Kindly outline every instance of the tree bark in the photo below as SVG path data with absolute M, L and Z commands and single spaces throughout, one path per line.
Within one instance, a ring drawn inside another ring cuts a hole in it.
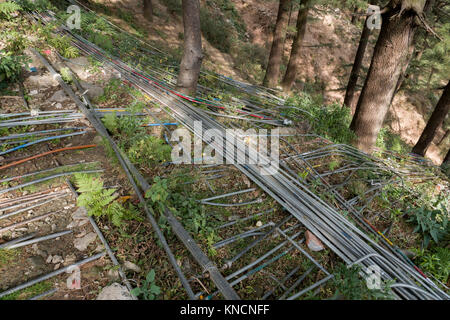
M 419 139 L 415 146 L 413 147 L 412 152 L 417 154 L 423 156 L 425 155 L 427 150 L 431 144 L 434 138 L 437 131 L 444 121 L 444 120 L 450 109 L 450 80 L 446 86 L 443 93 L 436 106 L 428 122 Z
M 449 149 L 442 163 L 442 167 L 449 165 L 450 165 L 450 149 Z
M 153 8 L 151 0 L 143 0 L 143 14 L 146 19 L 151 22 L 153 22 Z
M 184 34 L 184 47 L 183 56 L 180 65 L 180 69 L 177 81 L 177 90 L 185 94 L 191 95 L 195 95 L 197 88 L 197 84 L 203 57 L 202 48 L 200 22 L 200 9 L 199 0 L 183 0 L 182 3 L 183 16 Z
M 282 84 L 283 89 L 286 93 L 290 91 L 296 79 L 298 71 L 298 67 L 300 63 L 301 59 L 301 47 L 304 37 L 306 31 L 307 19 L 311 0 L 303 0 L 301 3 L 301 8 L 299 9 L 297 21 L 297 33 L 293 42 L 289 61 L 286 72 L 283 79 Z
M 359 17 L 358 14 L 359 10 L 358 6 L 355 6 L 353 10 L 351 19 L 351 23 L 354 24 L 356 23 Z
M 445 133 L 438 143 L 436 144 L 439 146 L 443 145 L 442 144 L 449 135 L 450 133 L 450 129 L 447 129 L 445 132 Z
M 354 131 L 356 135 L 355 146 L 361 150 L 371 153 L 375 145 L 378 133 L 381 128 L 388 110 L 404 65 L 407 63 L 410 50 L 413 43 L 414 34 L 418 26 L 416 23 L 417 14 L 422 14 L 425 1 L 395 0 L 391 0 L 388 6 L 388 10 L 382 14 L 382 24 L 380 34 L 377 41 L 371 63 L 355 112 L 350 128 Z
M 367 26 L 367 19 L 366 17 L 361 35 L 353 66 L 350 75 L 344 100 L 344 105 L 345 105 L 353 110 L 355 109 L 357 101 L 355 93 L 356 93 L 356 87 L 357 83 L 365 52 L 370 34 L 370 30 Z
M 269 87 L 275 87 L 278 82 L 280 70 L 280 65 L 282 60 L 283 54 L 284 41 L 286 34 L 287 27 L 289 19 L 289 14 L 290 4 L 292 0 L 280 0 L 276 24 L 273 34 L 273 38 L 271 50 L 269 57 L 268 64 L 264 80 L 263 81 L 263 85 Z

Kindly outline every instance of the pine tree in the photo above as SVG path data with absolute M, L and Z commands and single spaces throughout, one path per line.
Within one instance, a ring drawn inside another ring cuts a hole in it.
M 297 21 L 297 33 L 293 42 L 289 62 L 282 83 L 283 90 L 288 93 L 291 89 L 296 79 L 301 58 L 301 48 L 304 37 L 306 30 L 307 20 L 310 7 L 312 0 L 302 0 L 301 4 L 301 8 L 299 9 Z
M 273 38 L 271 50 L 268 62 L 267 70 L 263 81 L 263 85 L 269 87 L 276 87 L 279 78 L 280 66 L 282 61 L 284 45 L 285 35 L 286 37 L 286 31 L 289 19 L 289 13 L 292 0 L 280 0 L 276 24 L 273 34 Z
M 203 57 L 202 48 L 200 22 L 200 9 L 199 0 L 183 0 L 182 3 L 183 16 L 184 34 L 184 47 L 183 56 L 180 65 L 180 69 L 177 81 L 177 90 L 185 94 L 191 95 L 195 95 L 201 66 Z
M 444 120 L 450 109 L 450 80 L 446 86 L 443 93 L 436 106 L 429 120 L 418 141 L 414 147 L 413 146 L 412 152 L 420 155 L 425 156 L 427 150 L 431 144 L 434 138 L 437 131 L 440 127 L 444 121 Z
M 356 109 L 350 128 L 354 131 L 357 137 L 355 141 L 355 146 L 360 149 L 366 152 L 371 152 L 376 142 L 377 136 L 381 128 L 394 94 L 399 78 L 411 52 L 411 46 L 414 46 L 414 34 L 418 26 L 418 16 L 422 17 L 426 0 L 415 1 L 407 0 L 391 0 L 387 6 L 385 13 L 382 14 L 382 24 L 380 34 L 375 47 L 371 63 Z

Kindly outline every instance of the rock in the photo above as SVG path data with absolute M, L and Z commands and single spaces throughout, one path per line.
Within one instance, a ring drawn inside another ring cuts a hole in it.
M 88 219 L 87 212 L 86 208 L 82 207 L 80 207 L 72 214 L 72 218 L 75 220 L 77 220 Z
M 62 257 L 58 255 L 54 255 L 52 258 L 52 261 L 50 261 L 54 264 L 58 264 L 62 262 L 63 262 L 63 258 Z
M 53 256 L 51 255 L 49 255 L 46 260 L 46 263 L 51 263 L 51 262 L 53 258 Z
M 324 247 L 320 240 L 314 235 L 309 231 L 306 231 L 306 243 L 308 247 L 311 251 L 320 251 L 324 249 Z
M 133 298 L 130 293 L 125 286 L 121 286 L 121 285 L 117 283 L 113 283 L 113 284 L 102 289 L 102 290 L 99 295 L 98 294 L 97 300 L 133 300 Z
M 102 87 L 89 83 L 85 81 L 80 81 L 80 85 L 81 85 L 83 89 L 88 90 L 87 93 L 87 95 L 89 99 L 93 100 L 103 95 L 104 93 L 104 91 Z
M 62 109 L 63 108 L 62 104 L 58 102 L 58 103 L 55 104 L 55 108 L 58 109 Z
M 70 255 L 66 255 L 64 261 L 64 265 L 66 266 L 72 264 L 76 261 L 76 255 L 74 254 L 68 254 Z
M 257 221 L 256 226 L 257 227 L 261 227 L 263 225 L 261 221 Z
M 64 91 L 65 90 L 58 90 L 60 91 L 56 91 L 49 99 L 50 102 L 63 102 L 68 99 L 68 97 Z
M 100 135 L 96 135 L 94 139 L 93 138 L 93 143 L 98 145 L 101 144 L 102 144 L 103 140 L 101 136 Z
M 86 57 L 82 56 L 75 58 L 69 60 L 68 62 L 70 65 L 70 69 L 82 80 L 86 80 L 90 75 L 90 73 L 86 70 L 88 69 L 90 65 L 89 61 Z
M 38 88 L 47 87 L 54 87 L 59 85 L 59 84 L 53 77 L 50 73 L 46 73 L 42 75 L 32 75 L 27 78 L 25 82 L 25 86 L 28 87 L 40 87 Z
M 107 275 L 112 281 L 116 281 L 120 279 L 119 271 L 114 269 L 110 269 L 107 274 Z
M 33 265 L 34 268 L 40 269 L 45 267 L 46 261 L 40 256 L 33 256 L 29 258 L 29 262 Z
M 96 235 L 94 232 L 90 232 L 85 236 L 81 238 L 75 239 L 74 243 L 74 247 L 80 251 L 85 251 L 91 243 L 95 241 L 96 237 Z
M 139 273 L 141 272 L 141 268 L 139 267 L 135 264 L 131 262 L 127 261 L 125 261 L 124 264 L 125 269 L 128 270 L 135 271 L 133 272 Z

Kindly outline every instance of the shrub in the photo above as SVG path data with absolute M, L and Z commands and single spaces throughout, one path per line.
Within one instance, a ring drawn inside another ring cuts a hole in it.
M 84 206 L 87 210 L 89 215 L 100 217 L 105 216 L 110 219 L 115 226 L 120 226 L 124 220 L 141 220 L 138 210 L 134 206 L 130 205 L 126 208 L 117 201 L 116 189 L 104 189 L 103 181 L 99 178 L 94 178 L 85 174 L 77 174 L 75 177 L 77 190 L 80 194 L 77 199 L 77 206 Z
M 26 56 L 18 55 L 20 56 L 9 54 L 4 54 L 0 51 L 0 82 L 4 81 L 11 82 L 15 82 L 19 77 L 22 71 L 22 67 L 26 66 L 31 60 Z
M 324 106 L 318 98 L 305 93 L 293 96 L 287 100 L 286 105 L 293 106 L 300 109 L 291 108 L 286 113 L 287 116 L 292 118 L 295 120 L 299 116 L 307 119 L 311 124 L 313 131 L 319 135 L 323 136 L 337 143 L 344 143 L 349 144 L 354 139 L 355 135 L 349 128 L 351 121 L 351 116 L 350 109 L 342 106 L 336 103 Z
M 344 296 L 345 299 L 352 300 L 384 300 L 393 298 L 392 292 L 390 291 L 389 284 L 382 284 L 382 288 L 380 290 L 376 289 L 369 289 L 366 283 L 365 279 L 360 278 L 361 268 L 360 266 L 355 265 L 349 268 L 344 264 L 340 264 L 336 269 L 333 280 L 333 285 L 335 288 L 335 298 L 340 295 Z
M 134 288 L 131 292 L 135 297 L 141 297 L 145 300 L 154 300 L 161 292 L 160 287 L 158 287 L 155 283 L 155 272 L 153 269 L 147 274 L 146 278 L 141 287 Z
M 424 250 L 419 251 L 418 258 L 417 256 L 419 266 L 426 272 L 433 275 L 437 279 L 445 284 L 448 280 L 450 273 L 450 250 L 447 248 L 442 248 L 438 247 L 432 252 L 425 253 Z
M 438 243 L 445 238 L 449 234 L 448 213 L 446 206 L 448 199 L 444 196 L 442 196 L 437 198 L 431 206 L 432 208 L 423 207 L 411 208 L 407 211 L 410 217 L 407 221 L 417 225 L 413 232 L 420 232 L 423 236 L 423 246 L 427 248 L 431 238 L 436 243 Z
M 3 19 L 10 20 L 12 17 L 12 13 L 17 12 L 15 11 L 19 11 L 23 8 L 21 6 L 14 2 L 6 1 L 8 2 L 4 2 L 0 3 L 0 18 Z
M 225 20 L 223 16 L 217 13 L 212 13 L 209 9 L 202 7 L 200 10 L 200 14 L 201 30 L 204 36 L 210 43 L 212 45 L 221 51 L 227 53 L 229 53 L 231 49 L 233 41 L 233 36 L 230 30 L 230 26 Z

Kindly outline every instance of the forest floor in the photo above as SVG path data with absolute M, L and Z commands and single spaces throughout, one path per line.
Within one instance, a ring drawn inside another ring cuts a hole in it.
M 74 233 L 44 243 L 14 251 L 8 256 L 0 256 L 0 291 L 104 250 L 98 237 L 91 237 L 93 230 L 89 223 L 80 224 L 77 213 L 80 209 L 72 195 L 45 206 L 1 222 L 0 228 L 25 219 L 57 210 L 62 211 L 45 220 L 28 224 L 23 228 L 1 234 L 0 244 L 9 240 L 31 232 L 37 232 L 42 235 L 70 228 Z M 209 169 L 195 169 L 191 166 L 177 168 L 141 163 L 137 166 L 150 183 L 157 177 L 166 178 L 178 175 L 192 175 L 199 180 L 181 193 L 193 192 L 196 199 L 248 188 L 256 189 L 246 195 L 229 197 L 230 203 L 240 203 L 260 198 L 261 204 L 224 209 L 208 209 L 207 216 L 186 216 L 182 221 L 187 225 L 235 222 L 237 218 L 247 218 L 267 210 L 274 210 L 269 216 L 259 216 L 237 224 L 233 228 L 210 232 L 216 236 L 211 238 L 200 232 L 190 231 L 202 248 L 218 266 L 223 266 L 227 258 L 249 244 L 241 239 L 232 246 L 211 250 L 211 243 L 248 231 L 265 224 L 282 222 L 288 215 L 278 204 L 235 168 L 228 166 L 213 167 L 223 175 L 220 179 L 204 180 L 212 176 Z M 130 219 L 117 228 L 106 216 L 95 219 L 122 266 L 131 265 L 125 272 L 133 286 L 140 286 L 150 269 L 157 273 L 156 283 L 162 289 L 158 299 L 185 299 L 186 295 L 164 251 L 161 247 L 147 219 Z M 343 91 L 336 90 L 345 86 L 345 65 L 351 63 L 351 56 L 356 48 L 335 34 L 340 32 L 353 37 L 352 44 L 358 40 L 358 29 L 350 24 L 340 28 L 339 12 L 330 13 L 314 12 L 306 43 L 312 46 L 332 42 L 332 47 L 307 47 L 305 51 L 305 65 L 298 84 L 299 88 L 313 81 L 317 90 L 321 90 L 327 102 L 340 101 Z M 88 126 L 88 132 L 80 136 L 43 143 L 0 157 L 0 165 L 33 155 L 63 147 L 92 144 L 97 147 L 75 151 L 69 151 L 33 161 L 2 171 L 1 178 L 9 177 L 69 164 L 80 164 L 80 170 L 90 168 L 89 162 L 99 162 L 94 166 L 105 171 L 100 175 L 106 187 L 116 189 L 120 197 L 132 196 L 127 202 L 137 205 L 136 197 L 123 171 L 115 162 L 111 153 L 87 121 L 80 118 L 67 126 Z M 64 61 L 86 85 L 98 94 L 93 99 L 97 108 L 128 108 L 141 101 L 115 75 L 113 71 L 82 56 Z M 82 291 L 66 289 L 67 273 L 49 280 L 41 287 L 7 297 L 11 299 L 25 299 L 52 287 L 60 289 L 47 299 L 95 299 L 103 287 L 119 280 L 114 267 L 106 256 L 81 268 Z M 36 57 L 28 51 L 36 71 L 24 73 L 24 84 L 29 106 L 42 111 L 57 110 L 76 110 L 76 105 L 62 91 Z M 280 278 L 297 265 L 309 269 L 308 261 L 298 251 L 281 258 L 278 264 L 235 286 L 242 299 L 253 299 L 273 288 L 272 275 Z M 274 2 L 247 1 L 234 1 L 248 27 L 250 39 L 267 49 L 270 24 L 274 19 Z M 176 53 L 180 48 L 182 27 L 180 19 L 167 11 L 165 6 L 156 3 L 157 15 L 148 39 L 161 43 L 161 47 Z M 178 264 L 189 277 L 196 292 L 212 292 L 215 288 L 210 279 L 198 277 L 203 272 L 171 232 L 165 230 Z M 413 227 L 402 219 L 377 216 L 370 221 L 380 230 L 389 229 L 392 239 L 403 249 L 420 247 L 421 237 L 412 231 Z M 411 128 L 403 138 L 419 136 L 420 132 L 417 128 L 427 111 L 415 111 L 409 97 L 392 108 L 391 126 L 403 132 L 414 124 L 415 131 Z M 233 55 L 223 53 L 204 40 L 206 54 L 205 66 L 238 80 L 252 80 L 235 66 Z M 15 199 L 20 199 L 48 190 L 52 192 L 69 191 L 63 180 L 56 180 L 51 183 L 0 195 L 0 204 Z M 2 97 L 2 113 L 15 113 L 28 111 L 21 103 L 18 86 L 9 87 L 10 98 Z M 304 243 L 304 249 L 330 271 L 343 261 L 331 251 L 311 252 Z M 233 267 L 238 268 L 252 262 L 280 238 L 271 236 Z M 138 1 L 112 1 L 107 4 L 114 5 L 120 3 L 125 10 L 130 10 L 138 23 L 148 27 L 148 23 L 140 14 Z M 53 49 L 45 56 L 60 71 L 64 63 Z M 320 298 L 330 298 L 336 289 L 332 284 L 315 291 Z M 369 189 L 370 185 L 357 184 L 346 196 L 354 197 Z M 173 121 L 154 103 L 151 111 L 163 121 Z M 312 141 L 305 139 L 293 151 L 303 152 L 313 145 Z M 320 271 L 310 275 L 305 281 L 308 285 L 316 282 L 324 275 Z M 160 127 L 145 128 L 147 134 L 163 138 Z M 301 133 L 308 133 L 308 123 L 299 123 L 296 129 Z M 45 130 L 55 126 L 27 126 L 28 131 Z M 328 162 L 314 164 L 325 171 L 332 170 Z M 81 250 L 74 246 L 83 238 L 89 244 Z M 115 134 L 117 143 L 126 143 L 126 135 Z M 197 210 L 196 205 L 182 203 L 188 208 L 188 212 Z M 123 20 L 107 17 L 126 29 Z M 286 228 L 296 227 L 296 222 L 287 221 Z M 448 183 L 444 181 L 441 186 L 448 191 Z M 182 180 L 181 189 L 190 180 Z M 435 187 L 433 194 L 441 190 Z M 255 235 L 245 240 L 256 239 Z M 18 133 L 13 130 L 7 134 Z M 307 230 L 300 226 L 302 232 Z
M 312 87 L 313 91 L 322 95 L 326 103 L 343 102 L 348 78 L 354 59 L 361 31 L 361 26 L 352 24 L 349 17 L 338 8 L 334 10 L 316 7 L 310 13 L 303 48 L 300 72 L 296 85 L 297 89 L 301 91 L 307 86 Z M 434 107 L 422 93 L 400 91 L 394 99 L 385 121 L 385 126 L 395 134 L 399 135 L 406 144 L 412 147 L 417 141 L 425 126 L 426 122 Z M 110 6 L 120 6 L 125 11 L 130 11 L 137 22 L 147 30 L 151 30 L 147 38 L 153 40 L 176 51 L 182 47 L 182 39 L 179 35 L 183 33 L 182 20 L 180 16 L 170 12 L 164 4 L 172 2 L 163 0 L 154 0 L 155 12 L 154 23 L 150 23 L 142 16 L 141 0 L 98 0 L 95 2 Z M 247 41 L 262 48 L 268 58 L 272 37 L 272 28 L 275 23 L 278 7 L 278 1 L 238 0 L 231 0 L 245 24 Z M 204 63 L 207 68 L 236 79 L 257 82 L 252 76 L 242 72 L 238 67 L 237 57 L 219 50 L 212 45 L 203 36 L 203 45 L 206 57 Z M 441 163 L 450 145 L 450 139 L 437 145 L 445 133 L 440 127 L 432 144 L 425 155 L 436 164 Z M 363 63 L 363 70 L 368 70 L 370 60 L 376 40 L 377 32 L 372 32 Z M 295 32 L 289 31 L 286 42 L 284 56 L 284 63 L 280 71 L 285 70 L 290 52 L 290 48 Z M 297 12 L 292 12 L 290 20 L 290 31 L 295 28 Z M 120 23 L 120 18 L 115 21 Z

